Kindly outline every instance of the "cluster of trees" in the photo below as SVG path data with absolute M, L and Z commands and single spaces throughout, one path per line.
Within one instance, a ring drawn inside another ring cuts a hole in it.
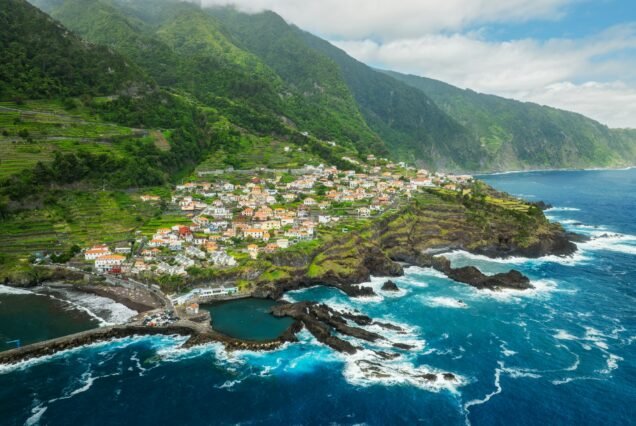
M 111 94 L 132 83 L 145 84 L 147 81 L 137 67 L 126 62 L 123 57 L 105 47 L 88 44 L 75 35 L 66 31 L 52 19 L 24 0 L 0 0 L 0 94 L 0 99 L 43 98 L 58 96 L 89 94 Z

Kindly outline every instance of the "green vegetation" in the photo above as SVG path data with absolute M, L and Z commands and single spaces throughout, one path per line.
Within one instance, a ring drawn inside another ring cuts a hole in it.
M 459 122 L 463 123 L 480 143 L 485 152 L 482 156 L 482 168 L 492 170 L 503 170 L 533 168 L 557 168 L 632 165 L 636 159 L 636 135 L 633 131 L 613 130 L 597 122 L 578 114 L 530 103 L 525 103 L 457 88 L 442 82 L 426 78 L 392 72 L 385 73 L 417 89 L 428 96 L 447 113 Z
M 0 256 L 4 261 L 0 266 L 0 276 L 6 276 L 16 271 L 23 270 L 28 264 L 29 257 L 36 252 L 51 252 L 63 255 L 75 245 L 83 247 L 100 242 L 111 242 L 124 241 L 133 238 L 137 229 L 144 223 L 159 212 L 158 207 L 141 202 L 137 198 L 123 192 L 81 191 L 56 191 L 48 195 L 41 207 L 35 210 L 25 210 L 2 221 L 2 227 L 0 231 Z
M 147 84 L 147 80 L 135 65 L 128 62 L 121 56 L 104 47 L 87 44 L 75 35 L 66 33 L 59 24 L 33 6 L 23 0 L 0 0 L 0 95 L 0 100 L 15 98 L 38 98 L 54 96 L 111 94 L 131 85 Z

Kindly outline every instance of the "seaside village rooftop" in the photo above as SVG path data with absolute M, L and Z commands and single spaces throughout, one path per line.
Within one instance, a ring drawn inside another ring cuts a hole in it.
M 470 191 L 464 187 L 473 180 L 472 176 L 435 173 L 384 160 L 383 165 L 364 167 L 364 171 L 342 170 L 332 166 L 306 166 L 302 169 L 255 172 L 249 175 L 243 174 L 238 178 L 230 172 L 200 176 L 201 180 L 184 183 L 176 186 L 168 198 L 148 193 L 140 196 L 140 201 L 149 203 L 168 202 L 164 217 L 175 219 L 147 235 L 139 235 L 133 240 L 114 245 L 101 244 L 86 248 L 83 254 L 85 262 L 92 265 L 96 273 L 157 280 L 160 277 L 187 277 L 195 269 L 233 268 L 242 263 L 258 259 L 262 254 L 285 250 L 293 250 L 294 245 L 314 239 L 320 229 L 332 228 L 336 231 L 348 232 L 347 223 L 376 217 L 389 209 L 396 209 L 416 192 L 426 188 L 438 188 L 450 191 Z M 196 289 L 187 295 L 175 296 L 173 302 L 185 304 L 195 299 L 235 294 L 239 289 L 232 287 L 217 287 L 206 292 Z

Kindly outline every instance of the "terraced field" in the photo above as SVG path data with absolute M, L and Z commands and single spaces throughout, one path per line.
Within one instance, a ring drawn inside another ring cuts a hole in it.
M 71 114 L 62 108 L 61 104 L 54 102 L 30 101 L 22 105 L 8 102 L 0 102 L 0 179 L 33 167 L 39 161 L 46 162 L 51 160 L 55 152 L 89 152 L 94 154 L 109 153 L 117 155 L 124 155 L 122 144 L 125 139 L 149 137 L 145 131 L 102 122 L 88 114 L 85 110 L 76 107 Z
M 56 198 L 56 202 L 39 209 L 21 213 L 3 222 L 0 228 L 0 256 L 4 261 L 5 267 L 13 267 L 24 263 L 33 252 L 51 250 L 63 251 L 75 243 L 83 247 L 94 243 L 124 241 L 134 238 L 136 230 L 158 212 L 158 207 L 139 201 L 137 197 L 122 192 L 78 192 L 65 192 Z
M 197 172 L 222 169 L 232 166 L 236 169 L 251 169 L 262 167 L 277 169 L 299 168 L 307 164 L 319 164 L 321 161 L 311 154 L 304 151 L 299 151 L 298 147 L 288 142 L 282 141 L 267 137 L 242 136 L 238 144 L 232 148 L 232 152 L 221 150 L 216 152 L 197 167 Z
M 150 236 L 154 234 L 159 228 L 170 228 L 173 226 L 182 224 L 184 225 L 188 225 L 192 222 L 190 218 L 182 215 L 165 215 L 158 217 L 154 217 L 147 222 L 139 229 L 144 236 Z

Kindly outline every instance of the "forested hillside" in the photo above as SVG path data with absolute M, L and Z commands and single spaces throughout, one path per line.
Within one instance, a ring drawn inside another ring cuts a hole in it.
M 44 98 L 54 96 L 67 96 L 111 94 L 124 89 L 130 89 L 148 82 L 140 70 L 134 63 L 127 61 L 120 55 L 103 46 L 94 45 L 86 42 L 67 30 L 44 13 L 25 1 L 21 0 L 0 0 L 0 101 L 16 97 L 29 98 Z
M 526 103 L 461 89 L 436 80 L 386 71 L 387 74 L 419 90 L 434 100 L 440 108 L 467 128 L 488 153 L 487 169 L 503 170 L 531 168 L 608 166 L 633 164 L 636 160 L 636 132 L 610 129 L 606 126 L 578 114 L 530 103 Z
M 230 8 L 201 8 L 194 4 L 169 0 L 33 0 L 41 7 L 82 36 L 93 42 L 106 45 L 120 53 L 162 87 L 180 93 L 244 129 L 259 135 L 286 135 L 290 132 L 308 132 L 322 141 L 334 141 L 340 146 L 356 150 L 360 157 L 370 153 L 414 162 L 434 169 L 474 171 L 631 165 L 636 161 L 636 141 L 631 131 L 615 131 L 577 114 L 465 91 L 431 80 L 378 71 L 354 59 L 329 43 L 286 22 L 275 13 L 244 14 Z

